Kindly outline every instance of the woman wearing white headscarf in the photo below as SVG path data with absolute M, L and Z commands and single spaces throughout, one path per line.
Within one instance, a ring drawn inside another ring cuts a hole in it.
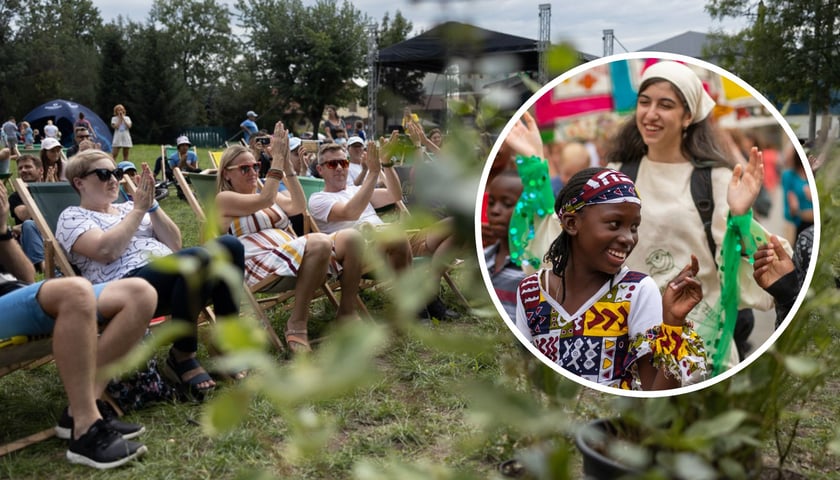
M 716 341 L 709 332 L 718 333 L 724 326 L 718 302 L 721 296 L 721 280 L 717 266 L 721 264 L 723 240 L 728 227 L 728 218 L 743 216 L 749 213 L 752 202 L 740 201 L 727 193 L 729 185 L 746 170 L 753 169 L 761 174 L 761 152 L 755 149 L 751 152 L 749 166 L 738 165 L 732 171 L 723 148 L 717 141 L 717 134 L 711 124 L 710 115 L 715 103 L 704 89 L 701 81 L 691 68 L 675 61 L 662 61 L 649 66 L 642 75 L 635 115 L 622 126 L 607 157 L 609 167 L 625 171 L 636 170 L 635 185 L 645 203 L 644 220 L 639 229 L 638 243 L 626 263 L 630 269 L 648 272 L 662 289 L 680 270 L 694 253 L 699 258 L 700 270 L 697 277 L 703 285 L 703 300 L 687 317 L 695 323 L 707 343 Z M 699 168 L 710 168 L 711 189 L 714 206 L 711 216 L 711 235 L 715 245 L 710 245 L 702 217 L 692 193 L 692 172 Z M 773 305 L 773 298 L 759 287 L 752 277 L 752 267 L 739 268 L 740 278 L 735 280 L 740 296 L 740 308 L 770 309 Z M 719 349 L 728 350 L 725 369 L 738 361 L 737 352 L 724 341 L 717 340 Z M 731 331 L 721 338 L 731 338 Z M 722 364 L 715 369 L 720 373 Z

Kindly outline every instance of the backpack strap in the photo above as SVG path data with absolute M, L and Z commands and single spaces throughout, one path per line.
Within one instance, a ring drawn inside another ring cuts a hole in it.
M 707 241 L 716 268 L 717 264 L 715 257 L 716 251 L 716 244 L 712 235 L 712 219 L 715 206 L 712 187 L 711 172 L 711 167 L 696 168 L 693 169 L 690 180 L 690 187 L 692 199 L 699 214 L 703 225 Z M 640 162 L 622 162 L 619 170 L 635 182 L 638 172 Z
M 712 187 L 711 172 L 711 167 L 704 167 L 702 168 L 694 168 L 691 175 L 690 186 L 693 201 L 702 221 L 704 228 L 708 245 L 715 265 L 717 268 L 717 263 L 715 258 L 716 246 L 712 233 L 712 219 L 715 206 Z

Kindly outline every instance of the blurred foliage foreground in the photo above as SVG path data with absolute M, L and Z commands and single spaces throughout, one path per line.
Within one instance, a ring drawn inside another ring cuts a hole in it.
M 516 342 L 506 331 L 451 336 L 445 324 L 433 329 L 420 326 L 414 319 L 418 310 L 438 289 L 422 269 L 411 269 L 399 275 L 390 272 L 389 304 L 381 318 L 347 324 L 331 332 L 315 353 L 280 366 L 268 352 L 264 332 L 249 315 L 220 321 L 216 329 L 218 341 L 227 353 L 220 361 L 231 365 L 252 367 L 252 376 L 216 394 L 203 408 L 202 424 L 205 434 L 218 435 L 231 430 L 242 422 L 249 409 L 243 407 L 258 398 L 267 399 L 290 424 L 283 459 L 293 464 L 315 459 L 336 433 L 328 416 L 310 407 L 373 385 L 377 378 L 377 356 L 398 338 L 412 337 L 432 349 L 460 354 L 463 361 L 498 362 L 502 374 L 492 380 L 480 381 L 467 378 L 451 387 L 465 400 L 473 444 L 477 450 L 493 443 L 519 461 L 518 475 L 539 479 L 579 478 L 580 463 L 571 440 L 589 418 L 621 418 L 623 439 L 605 442 L 603 450 L 640 472 L 641 478 L 749 478 L 769 459 L 781 467 L 797 439 L 797 427 L 809 414 L 806 406 L 840 361 L 837 346 L 840 299 L 835 289 L 835 265 L 840 265 L 840 159 L 834 154 L 816 175 L 822 208 L 821 260 L 817 264 L 806 300 L 785 332 L 766 354 L 735 376 L 692 394 L 654 399 L 626 398 L 595 393 L 559 376 L 523 350 L 497 348 Z M 463 248 L 456 256 L 467 261 L 460 278 L 476 316 L 496 316 L 477 270 L 473 235 L 473 222 L 478 176 L 487 156 L 481 132 L 458 119 L 469 118 L 469 123 L 491 132 L 510 117 L 501 114 L 497 106 L 473 101 L 451 105 L 457 115 L 451 126 L 445 156 L 416 181 L 427 187 L 416 192 L 443 205 L 456 217 Z M 352 475 L 359 479 L 398 478 L 487 478 L 488 472 L 467 472 L 464 468 L 361 457 L 355 460 Z M 836 438 L 814 455 L 840 454 L 840 437 Z M 423 222 L 424 215 L 413 215 L 411 222 Z

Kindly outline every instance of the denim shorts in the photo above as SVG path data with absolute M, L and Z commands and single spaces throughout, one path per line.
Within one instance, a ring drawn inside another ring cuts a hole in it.
M 13 291 L 0 297 L 0 339 L 17 336 L 51 335 L 56 321 L 46 314 L 37 300 L 37 295 L 44 282 L 41 281 Z M 107 284 L 93 284 L 95 297 L 98 297 Z M 100 316 L 98 320 L 101 324 L 103 320 Z

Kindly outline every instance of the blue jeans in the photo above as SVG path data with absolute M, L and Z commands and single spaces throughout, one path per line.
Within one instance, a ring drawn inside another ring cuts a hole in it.
M 44 261 L 44 246 L 41 234 L 33 220 L 25 220 L 21 226 L 21 235 L 19 240 L 22 248 L 28 259 L 34 264 L 36 264 Z

